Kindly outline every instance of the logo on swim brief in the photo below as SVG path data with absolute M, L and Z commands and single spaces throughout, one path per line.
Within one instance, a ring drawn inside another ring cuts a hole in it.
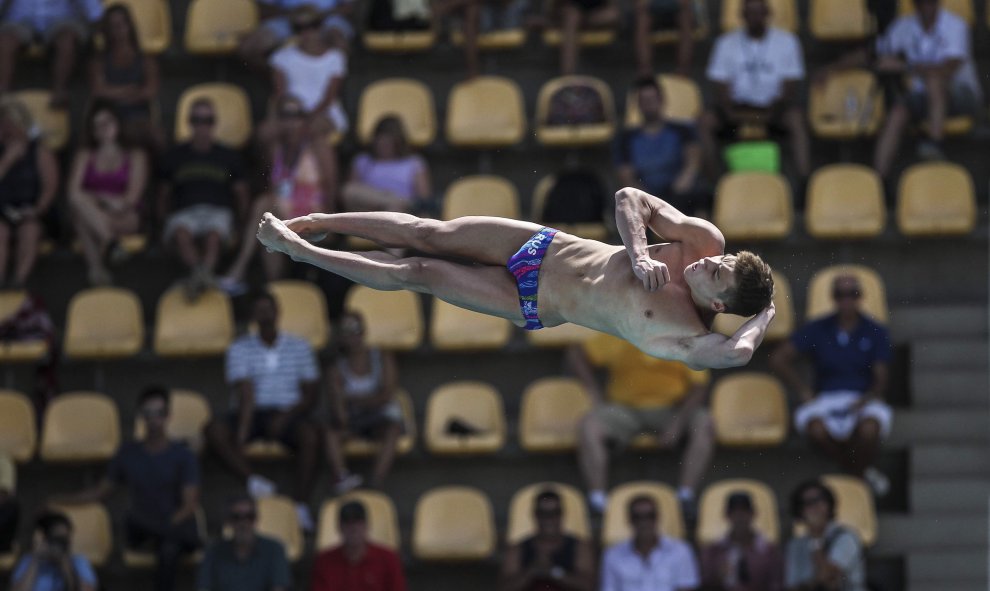
M 541 232 L 537 234 L 527 242 L 524 246 L 526 248 L 526 252 L 530 255 L 537 255 L 540 248 L 543 248 L 542 243 L 550 237 Z

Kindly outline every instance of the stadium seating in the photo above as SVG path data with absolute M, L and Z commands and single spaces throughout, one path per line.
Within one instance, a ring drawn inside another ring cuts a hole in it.
M 727 240 L 764 240 L 784 238 L 790 234 L 793 224 L 793 209 L 791 191 L 786 179 L 782 175 L 760 172 L 741 172 L 724 175 L 717 184 L 714 206 L 714 222 L 720 229 Z
M 107 565 L 113 550 L 113 532 L 108 511 L 102 503 L 88 503 L 75 505 L 55 505 L 51 509 L 64 513 L 73 525 L 70 546 L 74 552 L 82 555 L 95 567 L 99 568 Z
M 139 354 L 144 344 L 144 319 L 141 303 L 136 294 L 126 289 L 107 287 L 98 287 L 77 292 L 70 301 L 67 314 L 66 333 L 63 348 L 67 357 L 78 359 L 110 359 L 130 357 Z
M 397 350 L 411 350 L 419 346 L 423 339 L 424 323 L 418 295 L 409 291 L 379 291 L 359 285 L 351 288 L 346 297 L 345 307 L 362 315 L 365 321 L 366 334 L 365 338 L 369 346 Z
M 257 533 L 274 538 L 283 544 L 286 552 L 286 556 L 290 562 L 296 562 L 302 557 L 305 542 L 295 508 L 295 502 L 290 498 L 278 495 L 257 499 Z
M 203 430 L 211 418 L 212 413 L 208 401 L 199 393 L 194 391 L 181 389 L 173 389 L 170 393 L 169 416 L 167 426 L 167 432 L 170 439 L 183 441 L 197 454 L 201 453 L 204 445 L 203 436 Z M 135 439 L 143 439 L 145 432 L 144 422 L 136 417 L 133 431 Z
M 215 289 L 208 290 L 193 302 L 188 302 L 180 285 L 165 292 L 158 301 L 154 340 L 154 350 L 157 355 L 165 357 L 191 357 L 220 355 L 224 353 L 231 343 L 234 333 L 233 317 L 230 299 L 225 293 Z
M 12 390 L 0 389 L 0 455 L 5 455 L 19 463 L 29 462 L 34 456 L 37 439 L 36 422 L 34 406 L 26 395 Z
M 356 490 L 336 498 L 324 501 L 320 510 L 316 541 L 316 550 L 321 551 L 339 545 L 341 541 L 339 530 L 338 515 L 341 506 L 348 501 L 360 501 L 368 512 L 367 522 L 370 541 L 398 550 L 401 544 L 401 534 L 395 505 L 389 497 L 381 492 L 370 490 Z
M 279 330 L 304 338 L 315 350 L 322 350 L 327 344 L 330 337 L 326 297 L 322 291 L 311 282 L 296 280 L 279 280 L 269 283 L 268 289 L 277 302 L 279 313 Z
M 787 410 L 786 392 L 780 382 L 773 376 L 756 372 L 737 372 L 719 379 L 714 385 L 711 397 L 711 413 L 715 427 L 716 439 L 720 445 L 739 447 L 752 446 L 773 446 L 782 444 L 787 437 L 789 417 Z
M 663 92 L 664 100 L 664 118 L 669 121 L 693 125 L 701 114 L 703 105 L 700 88 L 691 78 L 674 74 L 662 74 L 657 76 L 657 80 Z M 635 93 L 631 88 L 627 94 L 625 112 L 625 127 L 632 128 L 641 125 L 642 119 Z
M 252 0 L 193 0 L 190 4 L 186 15 L 184 45 L 186 51 L 192 54 L 227 54 L 236 50 L 242 37 L 258 28 L 259 18 L 257 5 Z
M 858 535 L 863 544 L 868 547 L 876 543 L 878 532 L 877 518 L 872 494 L 870 488 L 864 481 L 852 476 L 839 474 L 821 476 L 821 481 L 832 491 L 836 499 L 836 521 L 854 530 Z M 797 523 L 793 531 L 794 535 L 802 535 L 805 530 L 803 524 Z
M 970 234 L 976 225 L 977 209 L 973 180 L 966 169 L 956 164 L 946 162 L 917 163 L 904 171 L 899 181 L 896 207 L 899 232 L 909 236 L 948 236 Z
M 562 76 L 548 81 L 540 88 L 534 121 L 536 139 L 539 144 L 552 147 L 586 147 L 605 143 L 611 140 L 616 130 L 616 119 L 614 101 L 610 87 L 600 79 L 587 76 Z M 605 121 L 600 123 L 553 125 L 548 124 L 549 111 L 551 99 L 558 90 L 573 85 L 590 86 L 600 97 L 604 109 Z
M 632 498 L 642 495 L 653 497 L 657 503 L 660 529 L 663 534 L 675 538 L 683 538 L 685 534 L 684 523 L 675 491 L 668 485 L 646 481 L 636 481 L 617 486 L 609 492 L 607 505 L 604 513 L 601 538 L 602 547 L 607 547 L 629 539 L 632 533 L 628 521 L 628 503 Z
M 12 570 L 15 566 L 21 554 L 19 545 L 16 541 L 11 544 L 9 551 L 4 552 L 0 552 L 0 573 L 4 573 Z
M 359 99 L 357 124 L 356 129 L 358 139 L 364 146 L 371 142 L 374 129 L 380 119 L 387 115 L 395 115 L 401 119 L 410 145 L 417 147 L 426 146 L 434 141 L 437 129 L 435 101 L 431 90 L 420 81 L 407 78 L 387 78 L 372 83 L 364 88 Z
M 695 12 L 695 28 L 693 37 L 695 41 L 703 40 L 708 37 L 709 33 L 708 2 L 705 0 L 695 0 L 691 3 L 699 7 Z M 651 43 L 655 45 L 667 45 L 679 43 L 680 35 L 678 28 L 662 28 L 653 30 L 650 35 Z
M 437 298 L 433 298 L 432 312 L 430 316 L 430 340 L 436 350 L 481 350 L 500 349 L 510 341 L 512 324 L 505 319 L 460 308 Z
M 400 388 L 396 393 L 396 398 L 400 404 L 403 414 L 403 421 L 404 431 L 396 445 L 396 454 L 403 455 L 409 453 L 415 444 L 416 434 L 416 423 L 412 401 L 408 393 Z M 344 447 L 345 454 L 350 457 L 367 457 L 376 453 L 378 449 L 378 442 L 363 439 L 351 438 L 346 443 Z
M 135 550 L 125 546 L 122 548 L 121 556 L 123 564 L 128 568 L 133 569 L 151 569 L 157 567 L 157 557 L 154 552 L 147 550 Z M 202 507 L 197 507 L 195 518 L 197 523 L 197 527 L 201 540 L 209 540 L 206 529 L 206 518 Z M 199 563 L 204 555 L 204 551 L 200 549 L 184 555 L 182 561 L 186 565 L 194 565 Z
M 424 439 L 426 447 L 431 453 L 442 455 L 474 455 L 495 453 L 504 446 L 506 434 L 505 411 L 501 395 L 491 384 L 475 381 L 458 381 L 442 385 L 431 393 L 427 403 L 424 427 Z M 478 430 L 472 434 L 456 434 L 450 432 L 450 426 L 453 421 Z
M 858 278 L 863 292 L 862 297 L 862 309 L 883 325 L 888 321 L 886 290 L 882 280 L 876 271 L 863 265 L 836 265 L 824 268 L 815 273 L 810 282 L 807 299 L 806 320 L 812 320 L 830 313 L 834 313 L 835 307 L 831 293 L 833 280 L 836 276 L 850 274 Z
M 975 17 L 973 4 L 974 0 L 940 0 L 941 7 L 952 12 L 961 17 L 972 27 L 975 22 Z M 916 11 L 912 0 L 899 0 L 898 5 L 898 12 L 900 16 L 904 16 L 912 14 Z
M 562 377 L 546 377 L 532 383 L 523 391 L 518 422 L 520 447 L 530 452 L 564 452 L 571 451 L 576 447 L 578 422 L 591 408 L 590 396 L 577 379 Z
M 42 339 L 34 339 L 19 341 L 9 341 L 4 339 L 0 341 L 0 365 L 9 364 L 41 360 L 47 354 L 48 348 L 47 343 Z M 0 290 L 0 319 L 8 318 L 18 310 L 24 303 L 28 293 L 22 290 Z
M 617 35 L 616 31 L 611 28 L 604 29 L 587 29 L 578 32 L 578 45 L 581 47 L 602 47 L 610 45 L 614 43 Z M 545 45 L 552 47 L 558 47 L 562 42 L 563 37 L 561 30 L 556 28 L 550 28 L 545 30 L 542 36 L 542 40 Z
M 514 185 L 503 177 L 488 175 L 475 175 L 460 178 L 449 185 L 444 196 L 441 217 L 445 221 L 465 216 L 481 215 L 517 219 L 521 218 L 518 193 Z
M 514 49 L 524 46 L 526 42 L 526 30 L 521 28 L 513 28 L 496 30 L 485 32 L 479 32 L 477 44 L 480 51 L 490 51 Z M 462 46 L 464 43 L 464 36 L 463 31 L 459 28 L 455 28 L 450 31 L 450 36 L 452 43 L 456 46 Z
M 171 44 L 172 25 L 170 7 L 170 3 L 162 0 L 153 1 L 147 0 L 103 0 L 104 7 L 121 4 L 128 8 L 134 21 L 140 46 L 143 51 L 152 54 L 159 54 L 165 51 Z
M 812 36 L 821 41 L 835 42 L 858 41 L 864 39 L 873 33 L 876 25 L 873 17 L 869 12 L 866 0 L 850 0 L 846 1 L 826 0 L 811 0 L 809 23 L 809 29 Z
M 596 222 L 580 223 L 564 223 L 552 222 L 552 226 L 564 232 L 584 238 L 602 241 L 606 240 L 608 236 L 608 230 L 603 223 Z M 543 214 L 548 196 L 556 180 L 556 175 L 551 174 L 544 177 L 537 183 L 533 191 L 530 219 L 537 223 L 544 223 Z
M 113 399 L 104 394 L 92 392 L 72 392 L 60 394 L 50 402 L 44 414 L 39 457 L 46 462 L 88 462 L 109 460 L 116 452 L 121 439 L 118 409 Z
M 435 31 L 430 30 L 382 31 L 365 30 L 362 36 L 363 45 L 369 52 L 384 53 L 407 53 L 427 51 L 435 45 L 437 36 Z
M 496 547 L 496 535 L 493 511 L 490 501 L 481 490 L 465 486 L 442 486 L 428 491 L 420 497 L 415 507 L 412 536 L 412 553 L 418 560 L 452 562 L 485 560 L 492 555 Z
M 492 76 L 481 76 L 457 84 L 451 91 L 448 99 L 445 130 L 447 142 L 454 147 L 491 148 L 516 145 L 524 139 L 527 129 L 527 120 L 522 92 L 518 84 L 508 78 Z
M 851 140 L 875 135 L 880 128 L 885 113 L 883 91 L 875 75 L 870 71 L 863 69 L 847 69 L 830 73 L 824 85 L 812 85 L 809 90 L 808 107 L 809 120 L 812 131 L 817 137 L 830 140 Z
M 771 25 L 793 33 L 797 32 L 799 27 L 797 7 L 794 0 L 768 0 L 771 15 L 770 20 Z M 741 14 L 743 0 L 722 0 L 721 9 L 720 26 L 723 32 L 730 31 L 740 27 L 742 23 Z
M 197 99 L 206 98 L 213 102 L 216 115 L 215 135 L 218 141 L 234 148 L 243 148 L 247 143 L 253 131 L 250 102 L 246 93 L 241 87 L 230 84 L 218 83 L 202 83 L 188 88 L 181 94 L 176 108 L 175 123 L 175 141 L 180 142 L 188 141 L 193 133 L 188 120 L 191 107 Z
M 518 490 L 511 498 L 508 514 L 508 522 L 505 536 L 507 544 L 516 544 L 536 533 L 536 522 L 533 514 L 534 502 L 538 494 L 546 490 L 552 490 L 561 497 L 563 531 L 581 539 L 590 540 L 592 536 L 587 506 L 582 493 L 574 487 L 566 484 L 554 482 L 536 482 Z
M 786 277 L 775 268 L 772 274 L 774 282 L 774 289 L 773 302 L 775 306 L 775 317 L 767 329 L 764 340 L 769 342 L 787 339 L 794 330 L 796 322 L 794 306 L 790 284 Z M 718 314 L 714 320 L 712 330 L 727 336 L 733 335 L 748 318 L 730 314 Z
M 15 92 L 14 97 L 22 103 L 28 109 L 34 122 L 38 126 L 46 146 L 53 150 L 58 151 L 66 147 L 71 133 L 69 115 L 68 111 L 61 109 L 54 109 L 50 108 L 51 92 L 47 90 L 34 89 Z
M 886 225 L 886 210 L 881 179 L 872 168 L 857 164 L 833 164 L 821 168 L 814 172 L 809 181 L 805 214 L 805 224 L 809 234 L 817 238 L 839 239 L 870 238 L 882 233 Z
M 716 542 L 723 539 L 729 528 L 729 524 L 725 514 L 726 504 L 729 495 L 736 492 L 747 492 L 752 499 L 754 510 L 754 528 L 770 541 L 778 542 L 780 538 L 780 529 L 778 519 L 778 505 L 772 489 L 762 482 L 746 479 L 726 479 L 708 485 L 700 498 L 699 509 L 699 521 L 696 535 L 698 543 L 702 545 Z

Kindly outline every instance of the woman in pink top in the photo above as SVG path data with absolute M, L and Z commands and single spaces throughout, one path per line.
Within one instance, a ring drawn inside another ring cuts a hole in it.
M 370 152 L 358 155 L 353 162 L 349 182 L 344 186 L 342 194 L 344 208 L 350 211 L 390 211 L 409 212 L 423 205 L 430 198 L 432 191 L 429 170 L 423 157 L 410 152 L 404 128 L 400 119 L 394 116 L 385 116 L 377 124 L 374 131 Z
M 93 103 L 88 113 L 85 126 L 85 144 L 75 154 L 69 179 L 68 194 L 75 228 L 88 268 L 88 279 L 93 286 L 111 284 L 112 278 L 106 266 L 106 258 L 119 258 L 123 253 L 118 244 L 118 238 L 138 232 L 140 223 L 140 203 L 146 189 L 148 178 L 148 161 L 144 152 L 125 141 L 121 133 L 121 121 L 111 103 L 101 100 Z
M 331 146 L 323 140 L 310 141 L 310 135 L 305 124 L 307 114 L 300 100 L 286 95 L 277 102 L 278 137 L 268 150 L 271 164 L 269 190 L 257 199 L 248 222 L 237 258 L 227 274 L 220 279 L 220 286 L 233 296 L 246 292 L 244 277 L 258 243 L 254 238 L 258 220 L 269 210 L 285 220 L 315 212 L 335 212 L 337 168 L 335 155 Z M 264 253 L 262 260 L 267 280 L 272 281 L 282 276 L 285 258 L 276 254 Z

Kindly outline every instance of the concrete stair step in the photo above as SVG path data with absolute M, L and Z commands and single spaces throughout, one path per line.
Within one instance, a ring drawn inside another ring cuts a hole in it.
M 957 443 L 970 444 L 986 444 L 990 430 L 990 416 L 985 412 L 973 412 L 965 410 L 914 410 L 896 410 L 890 444 L 896 446 Z
M 890 310 L 890 326 L 894 342 L 913 341 L 920 338 L 930 337 L 963 336 L 978 337 L 987 335 L 988 323 L 988 311 L 985 306 L 975 305 L 933 305 L 927 306 L 896 307 Z
M 982 582 L 986 589 L 987 565 L 987 547 L 983 546 L 970 549 L 949 551 L 919 551 L 909 553 L 907 557 L 907 577 L 912 583 L 925 584 L 921 582 L 940 583 L 947 585 L 943 589 L 958 589 L 956 581 L 977 582 Z
M 912 448 L 910 454 L 910 472 L 915 479 L 975 476 L 985 476 L 990 473 L 990 454 L 985 446 L 955 445 L 920 445 Z
M 944 335 L 937 337 L 913 339 L 911 343 L 911 352 L 912 366 L 916 368 L 937 368 L 941 369 L 954 368 L 986 368 L 990 349 L 986 337 L 982 335 L 948 338 Z
M 892 555 L 923 551 L 938 551 L 947 552 L 959 550 L 969 550 L 975 547 L 985 547 L 986 543 L 987 515 L 985 510 L 976 515 L 879 515 L 878 543 L 870 550 L 880 555 Z
M 966 407 L 967 409 L 986 408 L 990 407 L 990 395 L 987 390 L 990 385 L 990 374 L 984 361 L 984 367 L 962 368 L 936 368 L 913 365 L 911 369 L 911 382 L 912 404 L 917 408 L 938 408 L 945 409 L 957 407 Z
M 914 480 L 909 484 L 910 504 L 913 512 L 920 514 L 930 513 L 943 514 L 964 513 L 971 516 L 974 512 L 985 512 L 990 501 L 990 478 L 985 478 Z

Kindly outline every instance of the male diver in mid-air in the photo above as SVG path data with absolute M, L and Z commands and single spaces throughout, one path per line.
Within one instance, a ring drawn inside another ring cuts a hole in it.
M 472 216 L 443 221 L 390 212 L 312 214 L 283 222 L 267 212 L 261 220 L 257 237 L 268 248 L 378 290 L 409 290 L 431 294 L 455 306 L 507 319 L 529 331 L 569 322 L 624 338 L 650 356 L 683 362 L 696 369 L 741 366 L 749 362 L 774 315 L 771 268 L 752 252 L 724 255 L 724 235 L 710 222 L 685 215 L 659 198 L 631 187 L 616 192 L 616 221 L 624 247 L 586 239 L 532 223 L 504 218 Z M 383 251 L 351 252 L 322 249 L 314 245 L 330 232 L 366 238 L 388 248 L 410 248 L 428 256 L 399 257 Z M 730 338 L 710 331 L 718 312 L 752 316 Z M 667 242 L 654 245 L 647 244 L 647 227 Z M 428 255 L 469 261 L 465 264 L 432 257 Z

